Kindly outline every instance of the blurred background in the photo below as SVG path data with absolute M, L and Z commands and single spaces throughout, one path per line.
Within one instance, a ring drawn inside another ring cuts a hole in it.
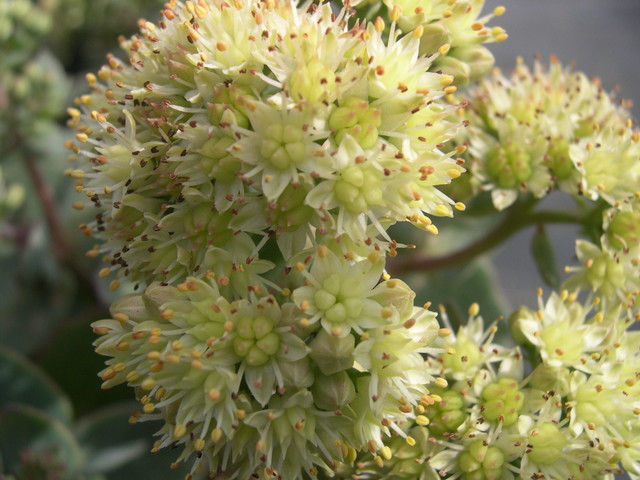
M 104 362 L 90 347 L 94 337 L 88 323 L 107 315 L 107 307 L 113 298 L 106 282 L 96 276 L 100 263 L 83 255 L 94 243 L 80 234 L 77 225 L 91 221 L 91 212 L 74 210 L 70 205 L 78 199 L 71 181 L 61 174 L 69 166 L 64 141 L 73 135 L 66 127 L 66 109 L 76 96 L 86 93 L 85 73 L 97 71 L 110 50 L 118 55 L 117 35 L 129 36 L 137 30 L 136 22 L 141 16 L 155 21 L 162 0 L 0 0 L 0 293 L 0 480 L 7 471 L 20 479 L 184 479 L 185 470 L 168 470 L 176 454 L 170 450 L 154 455 L 148 454 L 155 425 L 131 426 L 126 420 L 136 407 L 130 390 L 122 386 L 102 392 L 97 374 Z M 486 12 L 503 3 L 508 9 L 505 15 L 491 22 L 508 30 L 508 41 L 490 46 L 500 67 L 508 72 L 519 55 L 530 65 L 536 53 L 546 60 L 553 53 L 564 63 L 574 61 L 577 69 L 601 78 L 606 90 L 620 89 L 619 97 L 638 100 L 640 36 L 640 0 L 487 0 Z M 432 275 L 412 274 L 411 282 L 421 298 L 463 309 L 471 302 L 483 299 L 484 316 L 494 318 L 522 304 L 535 306 L 537 287 L 544 286 L 529 252 L 534 230 L 524 230 L 490 254 L 495 266 L 486 261 L 478 268 L 457 269 Z M 574 262 L 574 241 L 577 233 L 572 227 L 548 227 L 560 267 Z M 543 201 L 548 208 L 571 208 L 571 199 L 552 194 Z M 29 444 L 34 451 L 22 449 Z

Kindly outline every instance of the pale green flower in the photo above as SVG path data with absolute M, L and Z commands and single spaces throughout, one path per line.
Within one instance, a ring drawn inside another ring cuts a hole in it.
M 390 324 L 397 313 L 393 311 L 383 312 L 384 306 L 375 300 L 375 295 L 388 287 L 383 283 L 376 287 L 380 281 L 384 265 L 381 260 L 373 262 L 367 259 L 352 263 L 323 248 L 317 255 L 308 273 L 304 272 L 309 285 L 300 287 L 293 291 L 292 299 L 312 324 L 318 322 L 327 333 L 337 337 L 349 335 L 352 330 L 357 334 L 361 334 L 366 330 Z
M 570 147 L 569 156 L 582 176 L 579 186 L 580 192 L 593 200 L 601 198 L 614 207 L 620 202 L 633 198 L 639 192 L 640 176 L 640 132 L 635 132 L 629 129 L 614 127 L 600 129 L 592 138 L 584 139 Z
M 434 375 L 437 371 L 451 380 L 460 381 L 481 377 L 485 378 L 485 383 L 490 382 L 486 378 L 486 370 L 492 370 L 491 364 L 501 363 L 500 375 L 516 378 L 522 378 L 523 368 L 520 355 L 516 350 L 502 346 L 493 341 L 498 328 L 495 322 L 485 328 L 483 318 L 479 315 L 479 307 L 476 303 L 470 306 L 468 319 L 455 333 L 449 328 L 446 335 L 439 338 L 435 345 L 443 350 L 435 359 L 428 359 L 430 370 Z M 441 309 L 442 322 L 449 327 L 449 321 L 445 310 Z
M 640 203 L 637 197 L 630 201 L 621 203 L 618 208 L 613 208 L 606 210 L 603 214 L 603 231 L 604 229 L 603 243 L 608 249 L 612 250 L 630 252 L 637 252 L 640 245 Z
M 544 364 L 554 368 L 561 367 L 571 367 L 577 369 L 587 368 L 582 361 L 601 351 L 610 328 L 606 323 L 594 321 L 594 317 L 588 318 L 589 310 L 576 301 L 575 296 L 568 296 L 566 290 L 562 296 L 552 293 L 545 303 L 539 296 L 539 309 L 535 311 L 528 309 L 520 309 L 515 321 L 518 329 L 538 351 Z M 596 320 L 601 318 L 597 315 Z
M 566 267 L 565 272 L 572 274 L 565 283 L 563 287 L 578 291 L 589 291 L 591 296 L 599 299 L 603 303 L 597 307 L 604 310 L 622 305 L 633 309 L 640 287 L 640 271 L 638 259 L 633 251 L 629 252 L 610 250 L 605 246 L 601 248 L 592 243 L 585 240 L 577 240 L 576 245 L 576 253 L 581 266 Z
M 247 165 L 254 167 L 242 175 L 248 178 L 257 177 L 266 198 L 270 201 L 278 199 L 288 185 L 301 183 L 299 177 L 302 172 L 309 174 L 316 171 L 330 170 L 330 162 L 324 150 L 315 142 L 329 136 L 329 131 L 316 131 L 313 127 L 313 116 L 301 110 L 278 110 L 266 105 L 257 104 L 248 114 L 253 130 L 241 130 L 246 136 L 233 145 L 233 155 Z
M 395 20 L 402 30 L 409 31 L 419 27 L 424 29 L 424 35 L 421 40 L 421 53 L 429 55 L 438 52 L 442 54 L 434 61 L 434 70 L 441 70 L 455 77 L 455 85 L 464 86 L 470 81 L 478 80 L 488 73 L 494 63 L 493 54 L 481 44 L 492 42 L 503 42 L 508 36 L 503 28 L 496 26 L 490 28 L 487 24 L 493 17 L 502 15 L 505 11 L 504 7 L 498 6 L 490 13 L 481 14 L 485 0 L 436 0 L 424 2 L 414 0 L 384 1 L 390 19 Z
M 559 188 L 573 194 L 583 194 L 593 199 L 601 197 L 612 203 L 632 195 L 637 189 L 637 168 L 633 162 L 637 159 L 637 136 L 630 131 L 632 122 L 624 102 L 618 106 L 612 97 L 603 91 L 597 79 L 591 80 L 581 73 L 563 66 L 553 57 L 548 68 L 537 61 L 531 70 L 520 59 L 513 73 L 507 77 L 498 71 L 471 91 L 466 117 L 472 125 L 460 136 L 459 141 L 470 143 L 469 156 L 474 183 L 478 189 L 491 189 L 495 206 L 500 209 L 505 208 L 515 201 L 519 189 L 540 198 L 553 188 Z

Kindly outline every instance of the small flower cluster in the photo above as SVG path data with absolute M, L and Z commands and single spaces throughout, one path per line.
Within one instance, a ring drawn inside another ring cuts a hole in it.
M 539 310 L 520 309 L 510 319 L 514 336 L 528 354 L 535 367 L 527 376 L 520 347 L 504 347 L 496 342 L 497 323 L 484 330 L 477 304 L 472 305 L 468 324 L 460 328 L 456 334 L 440 337 L 437 343 L 445 352 L 430 358 L 428 369 L 447 389 L 432 389 L 419 408 L 420 416 L 405 428 L 416 442 L 409 445 L 397 438 L 387 442 L 392 455 L 379 465 L 364 459 L 356 469 L 345 473 L 340 478 L 411 480 L 434 480 L 438 478 L 470 480 L 539 479 L 611 479 L 625 469 L 632 478 L 640 478 L 640 404 L 638 388 L 640 360 L 637 331 L 628 330 L 629 322 L 618 310 L 606 316 L 592 311 L 565 291 L 559 296 L 553 293 L 545 303 L 541 296 Z
M 424 34 L 421 39 L 420 52 L 428 55 L 437 51 L 443 54 L 434 60 L 432 70 L 437 70 L 455 76 L 454 85 L 460 87 L 481 79 L 490 71 L 494 64 L 494 58 L 491 52 L 481 44 L 492 42 L 504 42 L 508 37 L 506 31 L 500 26 L 488 27 L 487 24 L 493 17 L 505 14 L 505 7 L 497 6 L 492 13 L 482 15 L 485 0 L 432 0 L 427 2 L 414 0 L 358 0 L 349 2 L 350 6 L 369 8 L 368 16 L 373 12 L 378 13 L 382 10 L 385 17 L 397 21 L 398 27 L 407 32 L 419 27 L 424 28 Z
M 634 196 L 640 177 L 640 169 L 637 159 L 640 154 L 640 134 L 632 129 L 634 123 L 625 108 L 625 101 L 618 105 L 611 96 L 604 92 L 598 80 L 590 80 L 583 74 L 563 66 L 553 57 L 548 69 L 537 61 L 531 70 L 520 59 L 511 75 L 507 78 L 499 71 L 471 91 L 466 117 L 471 125 L 459 139 L 470 143 L 469 154 L 473 183 L 477 190 L 490 190 L 495 207 L 501 210 L 508 207 L 516 200 L 519 191 L 529 192 L 539 199 L 555 187 L 568 193 L 584 195 L 593 200 L 601 198 L 613 206 L 616 202 Z
M 164 420 L 155 448 L 182 447 L 178 462 L 195 456 L 194 472 L 205 458 L 211 471 L 245 480 L 253 475 L 291 480 L 333 472 L 362 454 L 377 462 L 388 453 L 382 439 L 393 434 L 415 441 L 402 429 L 416 414 L 431 378 L 423 362 L 439 332 L 434 312 L 414 307 L 412 289 L 384 272 L 385 259 L 400 247 L 386 232 L 393 223 L 408 222 L 433 234 L 438 233 L 429 216 L 447 216 L 464 208 L 437 189 L 462 174 L 461 147 L 445 153 L 442 146 L 455 135 L 458 126 L 449 119 L 455 107 L 440 100 L 454 91 L 453 76 L 433 71 L 432 62 L 445 52 L 421 53 L 422 24 L 404 34 L 392 24 L 353 22 L 347 9 L 335 14 L 328 4 L 269 1 L 201 1 L 167 2 L 159 23 L 140 21 L 140 34 L 122 43 L 130 58 L 125 63 L 110 55 L 109 64 L 87 78 L 93 93 L 79 97 L 69 112 L 77 140 L 66 143 L 77 166 L 66 171 L 87 200 L 74 203 L 75 208 L 96 207 L 95 221 L 80 228 L 104 242 L 88 251 L 90 257 L 102 256 L 109 265 L 100 271 L 100 276 L 119 275 L 110 285 L 116 290 L 123 277 L 145 287 L 143 293 L 127 296 L 112 304 L 112 318 L 93 323 L 97 351 L 110 358 L 101 374 L 106 389 L 123 382 L 135 388 L 142 408 L 131 421 Z
M 230 301 L 221 295 L 214 278 L 190 278 L 176 286 L 151 285 L 143 295 L 129 295 L 112 304 L 112 318 L 93 323 L 94 332 L 101 336 L 96 343 L 97 352 L 111 357 L 101 375 L 105 388 L 125 382 L 139 391 L 143 420 L 161 418 L 165 423 L 155 448 L 182 446 L 181 460 L 197 453 L 198 457 L 193 469 L 206 457 L 212 470 L 225 471 L 239 478 L 248 478 L 256 471 L 298 479 L 304 471 L 315 477 L 319 468 L 330 472 L 361 450 L 376 453 L 383 448 L 382 437 L 394 433 L 406 436 L 399 426 L 413 415 L 430 379 L 421 356 L 439 334 L 434 312 L 413 307 L 413 292 L 402 282 L 391 278 L 381 281 L 383 262 L 365 259 L 350 266 L 341 263 L 335 253 L 321 246 L 310 272 L 299 266 L 308 279 L 308 285 L 274 295 L 253 293 L 246 298 Z
M 598 245 L 586 240 L 577 240 L 576 245 L 576 252 L 580 265 L 565 268 L 566 273 L 572 274 L 564 284 L 565 288 L 576 292 L 587 291 L 598 310 L 605 312 L 614 309 L 622 308 L 632 320 L 640 318 L 639 302 L 640 290 L 640 244 L 638 234 L 640 223 L 640 192 L 631 199 L 616 202 L 615 207 L 605 210 L 603 214 L 602 234 Z

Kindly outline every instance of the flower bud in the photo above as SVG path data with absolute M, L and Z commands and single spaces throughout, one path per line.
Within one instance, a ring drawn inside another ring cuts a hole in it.
M 332 411 L 340 410 L 345 405 L 351 402 L 355 397 L 355 388 L 349 376 L 345 371 L 341 371 L 332 375 L 326 376 L 318 376 L 313 385 L 312 390 L 315 405 L 323 410 Z
M 347 369 L 353 367 L 353 354 L 355 346 L 355 340 L 353 336 L 349 335 L 342 337 L 338 337 L 331 335 L 322 328 L 309 345 L 311 348 L 310 356 L 324 375 L 330 375 Z

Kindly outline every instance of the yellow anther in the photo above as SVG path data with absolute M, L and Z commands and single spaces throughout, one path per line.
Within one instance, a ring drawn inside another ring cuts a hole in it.
M 464 203 L 460 202 L 456 202 L 454 205 L 454 208 L 459 211 L 464 211 L 466 210 L 466 206 Z
M 441 388 L 445 388 L 449 385 L 448 384 L 447 380 L 442 377 L 437 377 L 434 382 L 436 385 L 437 386 Z
M 215 402 L 219 400 L 221 394 L 220 390 L 216 389 L 217 388 L 213 388 L 209 390 L 207 395 L 210 400 Z
M 451 214 L 450 209 L 445 205 L 441 204 L 436 207 L 436 208 L 434 213 L 439 216 L 450 216 Z
M 501 42 L 505 41 L 508 37 L 508 35 L 504 29 L 500 27 L 497 26 L 492 28 L 491 33 L 497 42 Z
M 450 44 L 445 44 L 440 47 L 439 48 L 438 50 L 441 55 L 446 55 L 449 51 L 451 47 Z
M 204 5 L 199 5 L 195 6 L 195 11 L 196 15 L 200 18 L 204 18 L 206 16 L 207 12 L 206 4 L 202 4 Z
M 471 304 L 468 309 L 468 314 L 472 316 L 477 316 L 480 310 L 479 304 L 474 302 L 474 303 Z
M 439 80 L 440 84 L 443 86 L 447 86 L 452 84 L 454 80 L 454 77 L 450 75 L 442 75 Z
M 496 16 L 501 16 L 506 12 L 506 8 L 503 6 L 498 6 L 494 9 L 493 14 Z
M 457 178 L 461 176 L 461 171 L 457 169 L 449 169 L 447 170 L 447 174 L 450 178 L 454 179 Z
M 76 179 L 81 179 L 83 178 L 85 173 L 83 170 L 79 169 L 75 169 L 73 170 L 69 170 L 65 172 L 69 177 Z
M 385 28 L 385 24 L 384 20 L 380 17 L 378 16 L 374 21 L 374 26 L 377 32 L 383 32 Z
M 154 379 L 152 378 L 147 378 L 141 382 L 140 387 L 144 390 L 148 391 L 152 390 L 156 383 Z
M 218 443 L 222 438 L 224 434 L 221 428 L 216 428 L 212 430 L 211 435 L 211 439 L 214 443 Z
M 438 331 L 438 335 L 442 337 L 446 337 L 451 335 L 452 333 L 452 331 L 450 329 L 446 328 L 440 328 Z
M 416 416 L 416 423 L 421 426 L 426 426 L 430 423 L 429 418 L 423 415 L 420 415 Z
M 398 21 L 399 17 L 400 19 L 401 11 L 401 7 L 397 5 L 394 5 L 390 15 L 390 19 L 394 22 Z
M 422 25 L 417 25 L 419 26 L 415 27 L 412 33 L 412 36 L 416 38 L 420 38 L 423 36 L 424 32 L 424 26 Z
M 183 425 L 179 424 L 174 427 L 173 433 L 173 437 L 177 439 L 181 438 L 182 437 L 187 433 L 187 428 Z
M 147 353 L 146 358 L 151 361 L 155 361 L 159 359 L 161 355 L 160 352 L 156 351 L 152 351 Z
M 381 310 L 381 314 L 382 318 L 386 319 L 391 317 L 393 314 L 393 309 L 389 307 L 383 307 Z
M 385 446 L 381 449 L 380 450 L 380 455 L 386 460 L 390 460 L 392 457 L 392 452 L 389 446 Z

